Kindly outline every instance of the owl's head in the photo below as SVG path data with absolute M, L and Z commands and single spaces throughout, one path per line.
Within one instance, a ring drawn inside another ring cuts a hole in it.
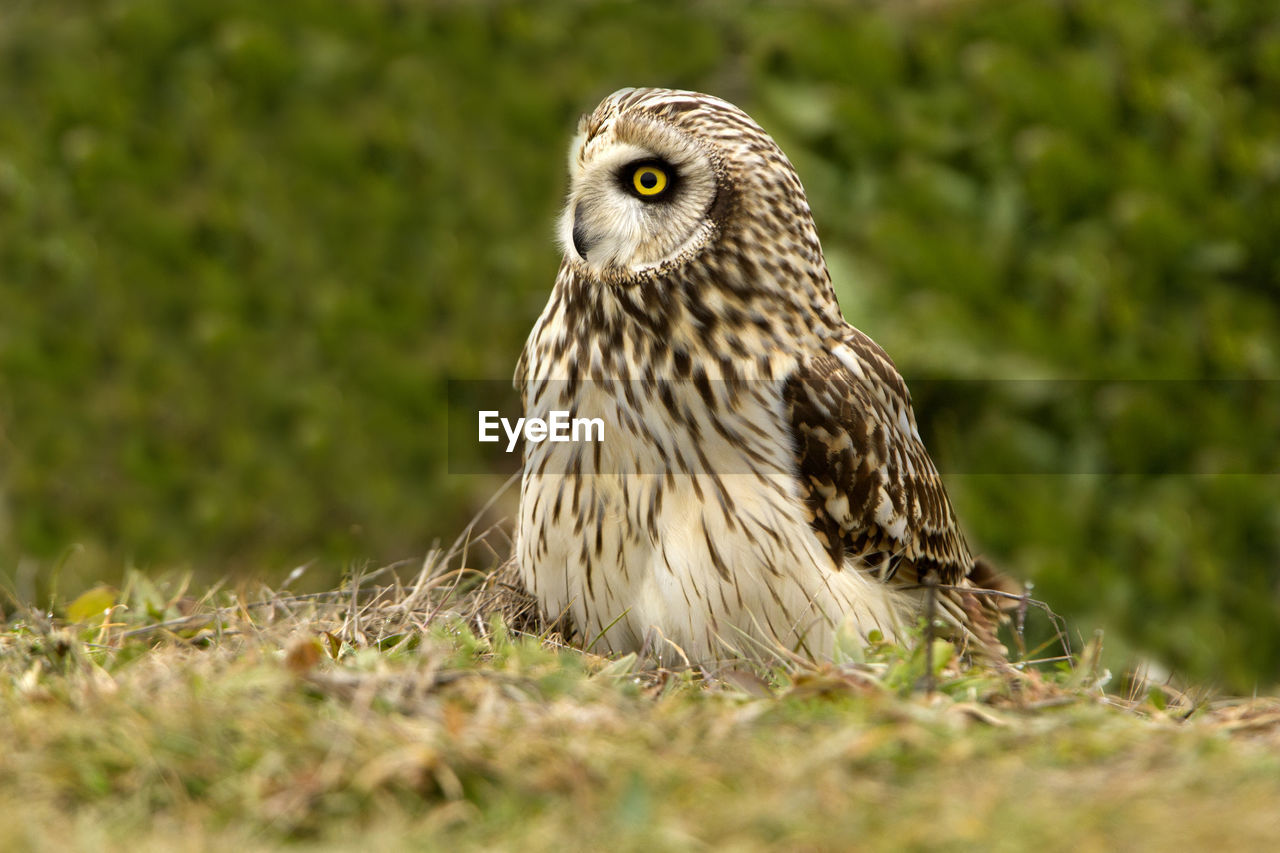
M 821 254 L 803 189 L 790 163 L 772 139 L 744 111 L 721 99 L 693 92 L 658 89 L 623 89 L 607 97 L 591 114 L 583 117 L 569 152 L 570 190 L 557 233 L 568 264 L 596 279 L 626 284 L 681 266 L 713 249 L 757 246 L 767 239 L 781 253 L 822 266 Z

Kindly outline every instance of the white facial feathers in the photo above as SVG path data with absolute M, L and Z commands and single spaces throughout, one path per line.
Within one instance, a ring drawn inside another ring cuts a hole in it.
M 558 228 L 558 240 L 567 258 L 598 276 L 612 272 L 633 274 L 696 251 L 710 240 L 716 227 L 706 216 L 717 194 L 716 172 L 710 154 L 701 143 L 661 120 L 631 115 L 610 118 L 592 127 L 584 123 L 570 150 L 570 194 Z M 648 199 L 628 188 L 638 164 L 655 164 L 670 182 L 662 193 Z

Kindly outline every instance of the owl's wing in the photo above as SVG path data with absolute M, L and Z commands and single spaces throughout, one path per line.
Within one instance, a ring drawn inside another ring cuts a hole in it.
M 851 328 L 848 337 L 830 353 L 806 360 L 785 382 L 784 400 L 795 443 L 801 494 L 811 515 L 811 524 L 839 567 L 850 557 L 858 557 L 863 567 L 888 583 L 912 585 L 932 578 L 943 585 L 961 584 L 975 572 L 974 560 L 960 530 L 942 481 L 919 436 L 906 385 L 886 353 L 867 336 Z

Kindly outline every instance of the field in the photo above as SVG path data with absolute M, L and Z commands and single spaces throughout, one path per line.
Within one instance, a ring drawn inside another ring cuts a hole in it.
M 198 601 L 137 575 L 118 597 L 97 589 L 67 607 L 86 622 L 75 626 L 28 609 L 0 637 L 0 812 L 5 818 L 6 850 L 255 850 L 302 843 L 307 849 L 730 849 L 954 849 L 959 850 L 1264 849 L 1280 836 L 1280 701 L 1226 701 L 1144 685 L 1124 697 L 1105 693 L 1095 645 L 1068 663 L 1019 667 L 1003 675 L 949 658 L 940 640 L 928 662 L 922 646 L 878 647 L 823 667 L 792 660 L 713 673 L 657 670 L 632 656 L 609 660 L 505 627 L 496 592 L 455 571 L 437 554 L 421 569 L 388 567 L 323 595 L 254 589 L 210 593 Z
M 357 0 L 9 0 L 0 3 L 0 849 L 557 848 L 678 849 L 1265 849 L 1280 838 L 1280 248 L 1280 5 L 1252 0 L 822 0 L 806 3 Z M 614 89 L 640 84 L 696 89 L 738 102 L 781 144 L 804 182 L 844 315 L 887 349 L 910 384 L 920 425 L 972 545 L 1059 615 L 1033 608 L 1011 672 L 973 669 L 921 634 L 903 647 L 837 648 L 838 663 L 818 666 L 781 655 L 772 666 L 679 673 L 576 649 L 500 602 L 488 572 L 505 557 L 513 495 L 491 499 L 508 471 L 450 430 L 486 394 L 509 393 L 512 368 L 556 274 L 553 224 L 564 195 L 564 153 L 578 117 Z M 443 548 L 475 519 L 492 533 L 473 549 Z

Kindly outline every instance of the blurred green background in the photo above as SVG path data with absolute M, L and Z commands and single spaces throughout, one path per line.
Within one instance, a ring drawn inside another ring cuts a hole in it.
M 1243 691 L 1280 680 L 1280 208 L 1280 5 L 1246 0 L 805 4 L 658 3 L 552 4 L 224 0 L 0 1 L 0 571 L 9 585 L 47 587 L 55 569 L 69 592 L 129 568 L 193 571 L 201 583 L 243 573 L 279 581 L 293 565 L 313 560 L 312 583 L 332 583 L 350 564 L 419 557 L 435 538 L 453 538 L 501 479 L 447 473 L 444 431 L 447 378 L 507 379 L 558 266 L 550 234 L 564 185 L 564 152 L 579 115 L 621 85 L 662 85 L 710 91 L 741 104 L 783 145 L 805 181 L 847 318 L 885 345 L 916 388 L 917 410 L 973 542 L 1056 607 L 1081 636 L 1103 627 L 1114 662 L 1140 649 L 1187 676 Z M 1005 379 L 1140 380 L 1085 385 Z

